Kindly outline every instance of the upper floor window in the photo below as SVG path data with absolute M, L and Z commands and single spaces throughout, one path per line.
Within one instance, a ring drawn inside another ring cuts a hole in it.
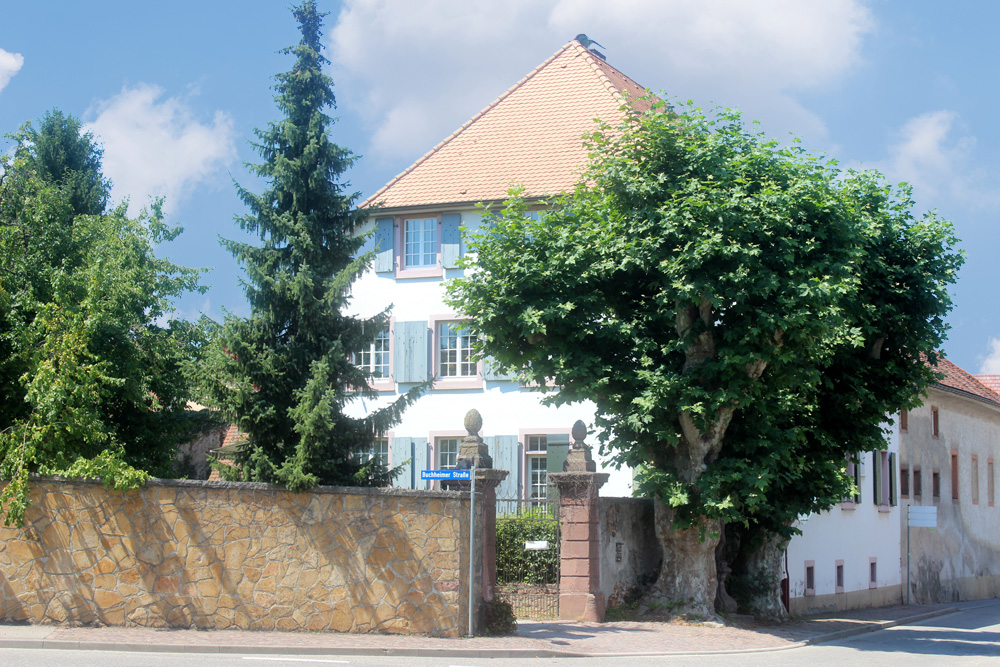
M 475 377 L 478 373 L 478 363 L 473 356 L 473 350 L 476 340 L 476 336 L 460 322 L 440 322 L 438 334 L 438 375 L 443 378 L 454 377 Z
M 375 338 L 368 347 L 355 354 L 354 359 L 355 365 L 371 373 L 375 379 L 387 379 L 390 375 L 390 336 L 389 327 L 385 327 L 377 333 Z
M 437 218 L 423 218 L 419 219 L 404 219 L 403 224 L 403 269 L 430 267 L 437 267 L 439 244 L 438 231 L 439 223 Z

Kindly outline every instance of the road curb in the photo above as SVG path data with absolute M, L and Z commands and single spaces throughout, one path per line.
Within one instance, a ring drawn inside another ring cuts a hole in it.
M 951 607 L 931 611 L 891 621 L 871 622 L 858 627 L 825 634 L 801 641 L 802 645 L 811 645 L 829 642 L 897 626 L 915 623 L 932 618 L 958 612 L 958 608 Z
M 900 625 L 905 625 L 957 612 L 957 608 L 949 607 L 891 621 L 869 622 L 854 628 L 828 633 L 782 646 L 741 649 L 725 649 L 693 651 L 674 651 L 611 653 L 583 652 L 568 650 L 544 649 L 434 648 L 396 648 L 274 645 L 258 646 L 239 644 L 157 644 L 122 642 L 38 639 L 0 639 L 0 648 L 23 649 L 48 649 L 197 654 L 310 655 L 377 656 L 461 658 L 611 658 L 743 654 L 781 651 L 839 640 Z

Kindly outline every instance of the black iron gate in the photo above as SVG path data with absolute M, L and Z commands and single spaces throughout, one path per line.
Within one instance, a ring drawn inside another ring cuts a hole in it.
M 497 499 L 497 579 L 498 593 L 512 605 L 517 618 L 539 620 L 558 618 L 560 547 L 560 536 L 557 504 L 546 500 Z

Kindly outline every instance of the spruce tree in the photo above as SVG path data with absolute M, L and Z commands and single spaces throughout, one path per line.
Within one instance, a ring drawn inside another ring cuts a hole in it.
M 296 491 L 320 484 L 364 484 L 372 481 L 364 472 L 364 462 L 351 454 L 371 444 L 374 437 L 397 423 L 403 411 L 423 390 L 422 386 L 360 419 L 344 415 L 345 404 L 356 397 L 377 398 L 368 383 L 370 375 L 352 364 L 351 355 L 369 345 L 389 320 L 388 309 L 367 320 L 344 314 L 352 284 L 372 262 L 372 252 L 357 256 L 366 238 L 357 233 L 368 214 L 354 207 L 358 197 L 342 179 L 356 157 L 327 136 L 334 121 L 324 110 L 336 107 L 331 79 L 321 69 L 328 61 L 321 53 L 322 12 L 309 0 L 292 10 L 302 32 L 299 45 L 281 50 L 297 58 L 291 71 L 276 75 L 275 100 L 284 118 L 256 131 L 255 147 L 263 161 L 249 168 L 270 185 L 261 195 L 236 186 L 250 213 L 236 219 L 242 229 L 260 236 L 260 245 L 222 240 L 246 270 L 245 291 L 252 310 L 248 319 L 228 316 L 223 336 L 222 372 L 218 391 L 221 405 L 249 440 L 236 459 L 245 479 L 278 483 Z

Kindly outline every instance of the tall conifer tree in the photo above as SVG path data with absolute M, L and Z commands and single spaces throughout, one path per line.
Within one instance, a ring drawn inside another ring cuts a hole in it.
M 225 239 L 223 243 L 246 269 L 245 291 L 252 309 L 248 320 L 229 316 L 225 326 L 222 383 L 218 388 L 223 407 L 247 435 L 249 443 L 236 458 L 246 479 L 280 483 L 295 491 L 319 484 L 363 484 L 372 480 L 359 473 L 365 462 L 351 453 L 370 444 L 375 436 L 398 422 L 404 408 L 419 396 L 422 386 L 360 419 L 345 416 L 344 407 L 353 397 L 377 398 L 368 383 L 370 375 L 352 364 L 351 355 L 369 345 L 390 320 L 388 310 L 366 320 L 344 314 L 351 285 L 371 263 L 372 253 L 357 256 L 366 238 L 356 233 L 368 215 L 354 207 L 359 193 L 348 193 L 349 184 L 341 180 L 356 156 L 328 139 L 333 120 L 324 109 L 336 106 L 331 79 L 321 71 L 328 61 L 321 53 L 322 15 L 313 0 L 307 0 L 293 10 L 302 36 L 299 45 L 281 50 L 297 59 L 291 71 L 276 76 L 276 102 L 285 117 L 255 131 L 261 162 L 251 170 L 270 184 L 259 196 L 239 186 L 238 193 L 251 212 L 236 219 L 243 230 L 260 235 L 260 246 Z

